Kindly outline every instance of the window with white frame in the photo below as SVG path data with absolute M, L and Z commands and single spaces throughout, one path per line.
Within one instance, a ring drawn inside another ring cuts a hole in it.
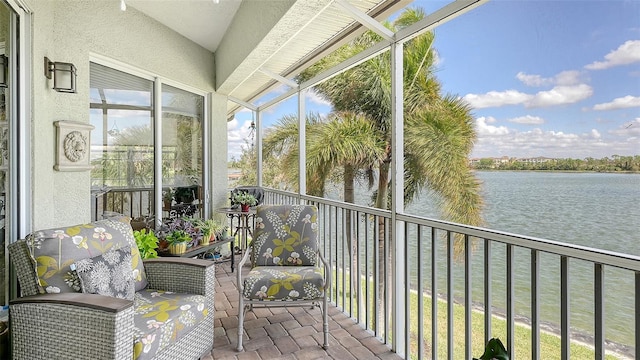
M 91 152 L 93 205 L 92 213 L 94 218 L 100 218 L 115 213 L 123 214 L 136 218 L 152 219 L 155 215 L 155 192 L 160 191 L 165 195 L 161 218 L 182 215 L 202 217 L 203 149 L 203 135 L 204 97 L 166 84 L 161 84 L 160 103 L 156 103 L 154 80 L 134 75 L 92 62 L 90 66 L 90 120 L 94 128 L 91 136 L 92 148 Z M 156 157 L 155 146 L 161 146 L 161 159 Z M 161 169 L 162 181 L 156 178 L 156 167 Z M 156 143 L 156 134 L 160 130 L 162 134 L 160 143 Z M 162 126 L 158 126 L 158 118 L 162 119 Z

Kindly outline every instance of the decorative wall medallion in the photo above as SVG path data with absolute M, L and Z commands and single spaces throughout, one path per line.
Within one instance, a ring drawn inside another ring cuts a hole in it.
M 57 127 L 56 135 L 57 139 L 56 144 L 57 148 L 56 155 L 56 164 L 53 169 L 60 171 L 80 171 L 89 170 L 93 167 L 90 164 L 90 134 L 95 126 L 89 124 L 71 121 L 57 121 L 53 123 Z
M 70 131 L 66 136 L 63 142 L 63 147 L 66 158 L 73 162 L 77 162 L 83 159 L 86 154 L 88 149 L 88 145 L 86 137 L 79 131 Z

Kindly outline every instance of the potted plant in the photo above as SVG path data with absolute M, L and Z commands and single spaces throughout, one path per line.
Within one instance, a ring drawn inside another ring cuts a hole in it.
M 152 230 L 148 230 L 145 228 L 133 232 L 134 237 L 142 259 L 156 258 L 158 257 L 157 252 L 159 240 Z
M 242 213 L 243 212 L 248 212 L 250 206 L 254 206 L 257 204 L 257 200 L 254 195 L 251 194 L 247 192 L 239 192 L 235 194 L 234 195 L 233 199 L 234 203 L 240 204 Z
M 208 245 L 211 241 L 215 241 L 221 238 L 223 233 L 227 231 L 228 227 L 222 224 L 214 219 L 200 219 L 195 225 L 202 231 L 202 237 L 200 241 L 200 245 Z
M 169 253 L 176 255 L 182 254 L 186 251 L 188 243 L 193 240 L 185 230 L 172 230 L 165 238 L 165 240 L 168 244 Z
M 175 192 L 174 192 L 173 188 L 170 187 L 163 191 L 163 208 L 169 210 L 171 209 L 171 207 Z

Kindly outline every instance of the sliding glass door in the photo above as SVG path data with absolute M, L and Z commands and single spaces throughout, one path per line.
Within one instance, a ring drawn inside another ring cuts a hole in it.
M 92 213 L 95 220 L 119 213 L 133 217 L 136 227 L 141 221 L 151 225 L 156 217 L 194 216 L 202 218 L 203 210 L 203 131 L 204 97 L 169 85 L 157 84 L 158 80 L 152 77 L 137 76 L 96 63 L 91 63 L 90 118 L 94 129 L 91 136 L 92 148 L 91 154 L 92 172 Z M 160 207 L 155 207 L 156 192 L 161 192 L 166 200 Z M 161 89 L 160 98 L 154 93 L 158 85 Z M 162 152 L 154 151 L 158 145 Z M 162 174 L 160 180 L 156 178 L 158 173 Z M 156 216 L 156 209 L 162 213 Z M 163 136 L 155 137 L 158 132 Z

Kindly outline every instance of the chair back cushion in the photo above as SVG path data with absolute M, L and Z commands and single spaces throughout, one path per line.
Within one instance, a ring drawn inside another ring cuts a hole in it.
M 131 249 L 131 268 L 134 278 L 136 291 L 146 288 L 147 282 L 143 265 L 128 217 L 122 217 L 98 221 L 74 226 L 36 231 L 27 236 L 25 240 L 35 265 L 37 279 L 41 293 L 76 292 L 80 291 L 79 279 L 75 273 L 71 271 L 70 266 L 77 261 L 102 255 L 106 252 L 113 249 Z
M 310 205 L 262 205 L 257 207 L 255 225 L 254 238 L 252 244 L 252 260 L 253 266 L 271 266 L 275 265 L 286 266 L 315 266 L 317 259 L 317 236 L 318 232 L 317 207 Z

